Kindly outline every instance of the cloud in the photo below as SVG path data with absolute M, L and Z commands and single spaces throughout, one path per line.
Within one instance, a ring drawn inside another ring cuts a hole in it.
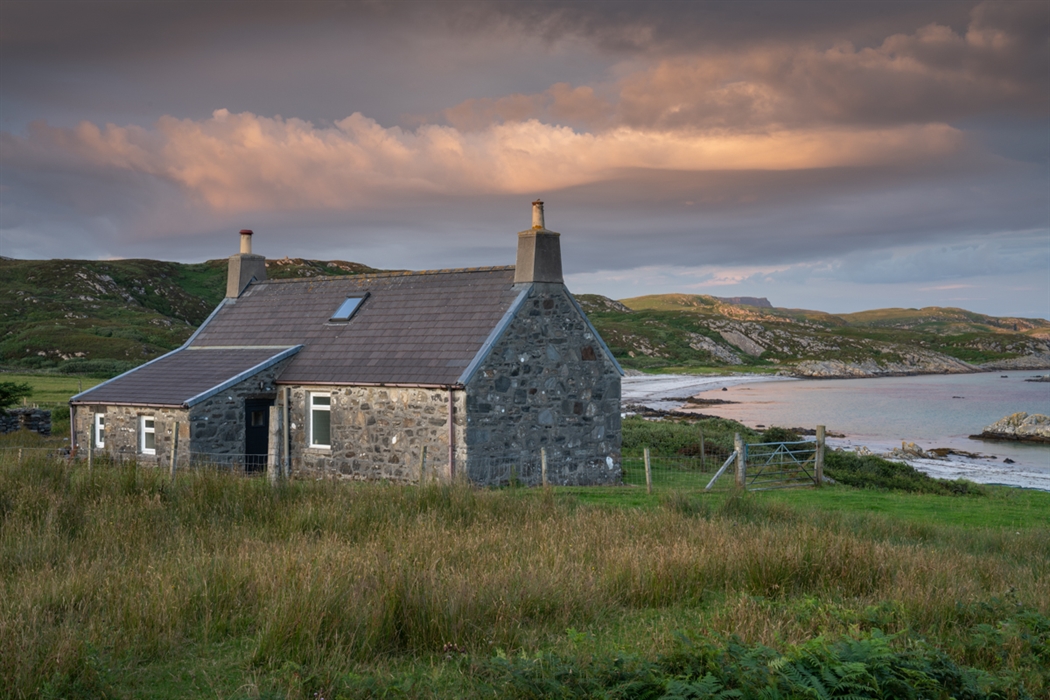
M 678 132 L 651 131 L 622 127 L 592 134 L 533 120 L 492 125 L 480 131 L 462 131 L 450 126 L 426 125 L 413 130 L 384 126 L 358 113 L 323 128 L 301 120 L 217 110 L 208 120 L 162 118 L 151 128 L 83 123 L 69 130 L 36 122 L 25 137 L 3 134 L 4 157 L 11 165 L 27 169 L 68 168 L 126 171 L 153 176 L 175 184 L 217 211 L 326 208 L 350 209 L 409 194 L 526 194 L 546 192 L 602 181 L 628 169 L 689 171 L 757 169 L 772 170 L 872 166 L 943 158 L 958 152 L 965 145 L 960 131 L 942 124 L 876 129 L 800 130 L 745 135 L 721 130 Z
M 625 73 L 608 89 L 616 96 L 609 101 L 595 95 L 594 89 L 557 84 L 543 93 L 466 101 L 444 112 L 450 123 L 477 128 L 487 123 L 535 118 L 547 121 L 567 120 L 600 129 L 612 124 L 641 129 L 675 130 L 720 128 L 738 132 L 834 125 L 894 125 L 940 122 L 1007 110 L 1034 116 L 1047 116 L 1050 104 L 1047 68 L 1050 63 L 1050 27 L 1044 5 L 1032 2 L 977 5 L 965 30 L 956 31 L 944 24 L 931 23 L 909 33 L 895 33 L 874 46 L 860 46 L 841 38 L 826 46 L 807 41 L 778 41 L 732 47 L 703 48 L 653 60 Z

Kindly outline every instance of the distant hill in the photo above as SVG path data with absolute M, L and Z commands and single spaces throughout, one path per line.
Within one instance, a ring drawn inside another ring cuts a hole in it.
M 973 371 L 982 368 L 1050 368 L 1050 322 L 1036 319 L 997 318 L 952 308 L 888 309 L 836 315 L 812 310 L 774 308 L 766 299 L 747 297 L 721 298 L 703 295 L 667 294 L 619 300 L 593 295 L 578 295 L 579 301 L 623 366 L 638 369 L 667 369 L 716 366 L 779 370 L 801 376 L 874 376 L 882 374 Z M 0 260 L 0 363 L 9 368 L 42 369 L 110 376 L 178 347 L 220 302 L 225 291 L 226 259 L 187 264 L 147 260 L 91 261 L 65 260 L 27 261 L 4 258 Z M 275 279 L 359 274 L 380 271 L 355 262 L 288 259 L 267 260 L 268 275 Z
M 997 318 L 954 308 L 886 309 L 838 315 L 820 311 L 767 307 L 704 295 L 666 294 L 625 299 L 615 302 L 592 294 L 578 297 L 602 335 L 625 366 L 640 368 L 665 368 L 720 365 L 780 366 L 788 373 L 800 376 L 830 377 L 920 373 L 963 372 L 990 369 L 1050 367 L 1050 322 L 1041 319 Z

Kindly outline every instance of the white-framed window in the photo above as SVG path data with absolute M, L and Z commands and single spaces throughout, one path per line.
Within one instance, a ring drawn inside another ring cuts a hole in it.
M 93 427 L 94 433 L 94 446 L 100 448 L 105 448 L 105 421 L 106 417 L 104 413 L 94 413 L 94 423 Z
M 155 418 L 152 416 L 140 416 L 140 453 L 148 455 L 156 455 Z
M 309 446 L 316 448 L 330 448 L 331 444 L 331 398 L 329 393 L 309 393 Z

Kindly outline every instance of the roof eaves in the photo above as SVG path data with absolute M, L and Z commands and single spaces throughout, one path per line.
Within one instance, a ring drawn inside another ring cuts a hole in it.
M 191 335 L 182 345 L 175 349 L 143 364 L 129 370 L 73 396 L 69 400 L 70 404 L 81 403 L 90 403 L 82 400 L 82 397 L 145 367 L 170 356 L 188 347 L 202 331 L 213 319 L 223 307 L 226 303 L 228 299 L 223 299 L 204 321 Z
M 256 365 L 213 387 L 186 400 L 183 405 L 189 408 L 234 385 L 260 372 L 295 354 L 305 346 L 300 344 L 289 348 L 272 356 L 263 362 Z
M 495 344 L 504 333 L 518 311 L 523 305 L 533 287 L 531 284 L 523 288 L 488 336 L 483 344 L 458 379 L 458 384 L 465 386 L 472 378 L 481 364 L 487 357 Z

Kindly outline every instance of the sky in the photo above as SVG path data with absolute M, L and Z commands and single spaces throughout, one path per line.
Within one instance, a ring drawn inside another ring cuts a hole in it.
M 572 291 L 621 298 L 669 292 L 767 297 L 775 306 L 847 312 L 884 307 L 954 306 L 994 315 L 1050 318 L 1050 4 L 1043 0 L 994 2 L 582 1 L 356 2 L 5 0 L 0 5 L 0 255 L 18 258 L 151 258 L 195 262 L 237 253 L 239 228 L 254 229 L 255 251 L 271 258 L 343 259 L 394 270 L 513 264 L 517 232 L 531 225 L 531 200 L 545 200 L 547 228 L 560 232 L 566 281 Z

